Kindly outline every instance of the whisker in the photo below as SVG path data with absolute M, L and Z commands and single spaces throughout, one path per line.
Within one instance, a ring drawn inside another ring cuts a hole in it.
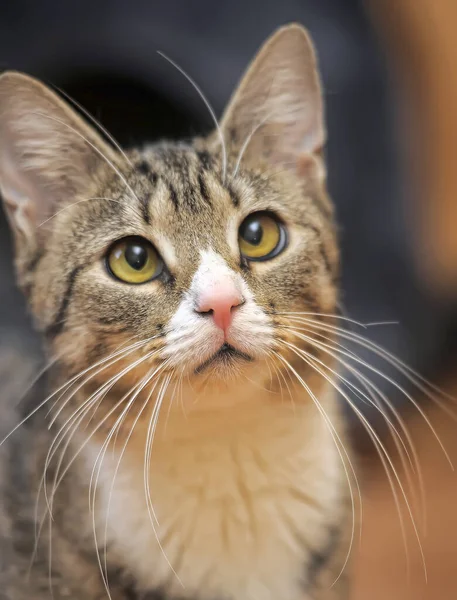
M 365 388 L 369 394 L 374 393 L 383 400 L 386 405 L 395 417 L 409 441 L 411 449 L 414 449 L 414 445 L 409 436 L 408 431 L 404 427 L 402 420 L 393 405 L 377 386 L 369 379 L 354 367 L 340 358 L 339 361 L 350 373 L 352 373 Z M 317 335 L 320 340 L 324 340 L 330 342 L 336 350 L 339 348 L 344 350 L 349 353 L 354 360 L 359 359 L 358 355 L 348 349 L 347 347 L 331 338 L 320 333 L 316 334 L 312 331 L 300 327 L 300 331 L 304 331 L 310 335 Z M 378 403 L 376 397 L 370 399 L 351 382 L 335 371 L 333 373 L 339 378 L 358 395 L 359 399 L 363 400 L 367 404 L 371 405 L 371 401 Z M 399 440 L 402 441 L 398 432 L 396 432 Z M 323 361 L 317 361 L 324 365 Z M 314 360 L 318 360 L 315 356 Z M 287 328 L 292 331 L 292 328 Z
M 34 415 L 48 402 L 55 396 L 60 392 L 92 369 L 107 361 L 111 359 L 116 354 L 113 354 L 108 357 L 85 369 L 60 386 L 46 398 L 40 403 L 23 419 L 0 441 L 0 447 L 4 443 L 26 422 Z M 144 342 L 137 342 L 138 346 Z M 120 354 L 123 351 L 119 351 Z M 132 347 L 131 345 L 128 349 Z M 153 338 L 149 338 L 152 340 Z
M 148 506 L 150 505 L 152 513 L 157 524 L 159 523 L 152 504 L 149 483 L 149 478 L 150 462 L 152 449 L 152 445 L 158 421 L 161 406 L 164 399 L 166 390 L 171 379 L 171 373 L 164 380 L 159 391 L 158 399 L 153 411 L 148 428 L 146 443 L 145 447 L 147 450 L 145 453 L 144 469 L 145 489 Z
M 151 389 L 146 399 L 136 417 L 133 423 L 120 454 L 118 462 L 115 470 L 109 494 L 106 515 L 104 537 L 104 566 L 106 579 L 108 582 L 107 551 L 108 523 L 112 494 L 113 494 L 115 480 L 123 457 L 129 442 L 138 422 L 147 406 L 148 406 L 153 393 L 159 381 L 157 379 L 153 384 Z M 155 375 L 165 368 L 166 362 L 155 370 L 150 377 L 146 377 L 143 381 L 144 382 L 141 388 L 138 392 L 139 393 L 149 384 Z M 116 439 L 113 444 L 116 445 Z
M 180 379 L 180 403 L 183 414 L 185 418 L 187 418 L 187 414 L 184 403 L 183 394 L 183 384 L 184 374 L 185 373 L 181 372 Z
M 92 374 L 81 383 L 77 387 L 73 392 L 71 397 L 92 379 L 101 372 L 132 353 L 136 350 L 146 346 L 150 342 L 158 336 L 153 336 L 137 342 L 125 348 L 118 350 L 91 366 L 85 369 L 75 376 L 71 378 L 68 383 L 61 386 L 53 393 L 53 396 L 60 392 L 64 388 L 66 388 L 63 393 L 64 395 L 68 390 L 70 386 L 87 373 L 101 365 L 104 365 L 102 369 Z M 66 406 L 64 405 L 54 416 L 48 427 L 52 426 L 62 410 Z M 46 416 L 48 416 L 55 406 L 60 400 L 62 396 L 60 396 Z
M 91 147 L 109 166 L 113 171 L 121 180 L 132 195 L 134 199 L 138 202 L 138 205 L 141 205 L 140 201 L 125 177 L 113 163 L 109 158 L 105 156 L 103 152 L 99 149 L 89 140 L 78 131 L 74 128 L 64 121 L 55 117 L 43 113 L 37 112 L 32 112 L 32 114 L 43 117 L 58 123 L 66 127 Z
M 173 66 L 186 78 L 196 91 L 204 103 L 210 114 L 216 128 L 221 145 L 222 155 L 222 181 L 225 185 L 227 166 L 227 155 L 224 136 L 214 111 L 209 102 L 198 85 L 196 83 L 178 64 L 161 51 L 157 51 L 160 56 L 166 60 Z
M 388 326 L 394 325 L 398 325 L 401 323 L 398 321 L 375 321 L 371 322 L 368 322 L 365 324 L 367 328 L 371 327 Z
M 172 565 L 165 552 L 154 524 L 154 520 L 159 526 L 159 522 L 153 506 L 149 479 L 150 469 L 150 462 L 153 442 L 161 408 L 168 387 L 173 375 L 173 372 L 166 376 L 159 392 L 158 398 L 149 423 L 145 448 L 144 473 L 144 483 L 147 508 L 150 522 L 160 550 L 167 563 L 180 585 L 184 588 L 183 584 Z
M 292 393 L 285 377 L 280 368 L 276 366 L 276 365 L 272 357 L 273 356 L 271 352 L 269 352 L 267 357 L 276 375 L 276 378 L 280 387 L 281 401 L 284 404 L 284 397 L 282 383 L 283 382 L 286 387 L 289 394 L 289 399 L 292 404 Z
M 54 600 L 54 593 L 52 579 L 52 520 L 49 520 L 49 529 L 48 536 L 49 534 L 48 547 L 48 585 L 51 597 L 52 600 Z
M 122 371 L 111 378 L 106 382 L 95 392 L 78 407 L 74 414 L 85 410 L 84 409 L 88 404 L 90 406 L 93 401 L 100 393 L 105 394 L 124 376 L 143 363 L 159 353 L 159 350 L 153 350 L 126 367 Z M 124 401 L 130 392 L 129 392 L 121 398 L 121 402 Z M 67 420 L 60 431 L 61 431 L 69 421 Z M 65 472 L 67 471 L 70 465 L 68 465 Z M 72 461 L 76 458 L 76 454 Z M 49 459 L 46 463 L 49 464 Z
M 140 358 L 104 383 L 81 404 L 64 423 L 56 435 L 47 453 L 42 480 L 45 498 L 51 520 L 52 518 L 52 504 L 49 500 L 47 492 L 46 479 L 46 475 L 49 465 L 55 454 L 58 448 L 73 427 L 73 430 L 67 440 L 61 452 L 61 456 L 58 462 L 55 475 L 52 496 L 53 499 L 60 483 L 79 454 L 79 451 L 77 452 L 59 477 L 61 466 L 65 455 L 70 443 L 80 424 L 84 419 L 88 413 L 93 403 L 97 401 L 100 395 L 102 399 L 106 394 L 123 376 L 159 352 L 155 350 Z M 86 441 L 88 442 L 98 429 L 97 427 Z M 125 396 L 119 401 L 124 402 Z M 72 396 L 76 393 L 77 392 L 72 392 Z M 112 413 L 109 411 L 108 416 Z M 86 445 L 84 444 L 80 450 Z M 106 420 L 107 416 L 102 422 Z
M 407 479 L 409 488 L 415 493 L 415 489 L 402 449 L 404 451 L 411 466 L 418 475 L 421 503 L 422 522 L 425 524 L 425 497 L 422 473 L 418 456 L 414 444 L 408 431 L 398 413 L 392 404 L 373 382 L 341 358 L 337 360 L 350 372 L 354 375 L 359 382 L 363 385 L 370 397 L 370 398 L 362 391 L 350 381 L 325 363 L 304 350 L 300 349 L 309 359 L 319 364 L 328 370 L 352 391 L 358 392 L 371 405 L 380 413 L 388 426 L 402 463 Z M 402 437 L 396 427 L 384 412 L 376 396 L 376 393 L 382 399 L 395 417 L 401 428 L 411 449 L 414 461 L 414 465 L 409 451 Z M 335 346 L 341 347 L 341 345 L 334 342 Z
M 265 390 L 271 392 L 273 387 L 273 375 L 270 364 L 271 360 L 267 360 L 269 359 L 268 355 L 266 358 L 266 365 L 269 372 L 270 379 L 269 382 L 269 390 Z
M 90 410 L 91 406 L 90 401 L 87 407 L 78 407 L 71 416 L 68 421 L 72 421 L 58 442 L 57 437 L 62 429 L 58 432 L 53 441 L 47 455 L 43 475 L 41 479 L 37 494 L 37 498 L 35 508 L 35 523 L 38 523 L 38 512 L 41 489 L 44 488 L 46 503 L 46 510 L 41 521 L 39 528 L 35 528 L 35 544 L 31 564 L 33 564 L 36 554 L 39 540 L 47 513 L 51 521 L 53 520 L 52 509 L 54 497 L 61 482 L 77 457 L 93 436 L 119 407 L 125 401 L 125 396 L 120 399 L 95 428 L 67 465 L 62 474 L 60 474 L 61 465 L 67 449 L 80 424 Z M 45 485 L 48 466 L 65 436 L 73 426 L 73 430 L 62 452 L 56 468 L 56 472 L 54 478 L 53 489 L 50 500 L 48 497 Z M 100 388 L 92 395 L 93 396 L 99 393 Z M 77 413 L 83 411 L 79 418 Z M 95 396 L 93 402 L 97 401 Z
M 418 483 L 421 506 L 421 519 L 424 531 L 426 530 L 425 490 L 421 466 L 415 445 L 405 423 L 394 406 L 376 385 L 362 374 L 356 369 L 347 365 L 348 369 L 365 388 L 379 408 L 382 412 L 382 401 L 384 403 L 399 425 L 411 451 L 411 455 L 397 429 L 392 429 L 390 423 L 390 418 L 387 422 L 392 439 L 400 459 L 403 470 L 407 478 L 407 484 L 412 493 L 414 498 L 416 494 L 416 487 L 413 482 L 408 466 L 408 462 L 418 479 Z M 407 453 L 405 457 L 402 449 Z
M 58 215 L 67 210 L 75 206 L 85 202 L 96 200 L 102 200 L 111 202 L 123 205 L 124 203 L 118 200 L 106 197 L 93 197 L 89 198 L 85 198 L 65 206 L 37 225 L 37 229 L 41 227 L 47 223 Z M 135 210 L 129 205 L 125 205 L 132 210 Z
M 132 168 L 133 165 L 129 158 L 120 145 L 115 139 L 101 123 L 86 109 L 81 105 L 73 98 L 68 94 L 57 86 L 52 86 L 71 103 L 81 111 L 107 138 L 111 142 L 126 161 Z
M 117 429 L 117 425 L 121 423 L 125 415 L 129 410 L 134 399 L 131 399 L 123 410 L 121 414 L 117 419 L 104 442 L 95 460 L 89 484 L 89 507 L 92 514 L 92 521 L 94 540 L 99 567 L 104 586 L 109 598 L 111 598 L 108 580 L 105 578 L 100 554 L 98 547 L 95 518 L 96 518 L 95 504 L 96 500 L 96 494 L 98 486 L 98 481 L 104 459 L 111 439 Z M 102 421 L 102 424 L 124 401 L 130 395 L 131 391 L 128 391 Z M 92 433 L 86 440 L 72 460 L 73 461 L 101 425 L 100 423 Z M 142 381 L 138 384 L 141 385 Z
M 454 470 L 453 464 L 433 425 L 428 417 L 416 400 L 414 400 L 404 387 L 399 384 L 393 379 L 377 368 L 372 366 L 367 362 L 353 354 L 326 344 L 308 336 L 295 332 L 295 335 L 313 344 L 318 348 L 337 359 L 339 354 L 341 354 L 360 364 L 383 379 L 388 382 L 406 397 L 419 413 L 424 420 L 437 441 L 452 470 Z M 337 356 L 334 352 L 338 352 Z
M 355 333 L 329 324 L 317 323 L 310 319 L 301 319 L 297 318 L 293 320 L 299 320 L 304 322 L 308 325 L 317 328 L 338 333 L 343 338 L 358 344 L 370 350 L 394 366 L 417 387 L 430 397 L 430 393 L 426 387 L 420 387 L 420 384 L 414 378 L 418 380 L 441 396 L 455 402 L 456 398 L 448 394 L 428 380 L 397 357 L 380 346 L 368 338 Z
M 335 581 L 339 579 L 345 568 L 348 563 L 352 549 L 355 532 L 355 501 L 352 487 L 350 474 L 347 467 L 346 459 L 348 463 L 356 485 L 358 496 L 359 506 L 362 524 L 362 499 L 361 492 L 356 473 L 348 452 L 345 447 L 336 429 L 319 401 L 308 385 L 290 363 L 280 354 L 273 350 L 276 357 L 283 362 L 301 385 L 307 392 L 322 417 L 331 436 L 335 444 L 336 449 L 340 457 L 347 481 L 351 499 L 352 517 L 352 526 L 350 542 L 348 552 L 342 568 L 338 576 Z
M 179 381 L 179 379 L 175 384 L 169 403 L 165 425 L 164 430 L 166 432 L 168 424 L 168 422 L 171 412 L 173 405 L 173 401 L 176 395 L 177 388 Z M 182 375 L 181 373 L 181 377 L 182 379 Z
M 147 380 L 151 371 L 134 388 L 135 392 L 127 403 L 120 415 L 115 422 L 105 440 L 94 462 L 89 489 L 89 506 L 91 510 L 94 540 L 100 572 L 108 595 L 110 597 L 109 583 L 106 570 L 106 578 L 98 546 L 95 518 L 96 519 L 95 503 L 99 477 L 102 467 L 104 459 L 110 443 L 113 437 L 116 433 L 136 399 L 138 395 L 144 387 L 144 381 Z M 114 484 L 115 477 L 117 474 L 120 463 L 119 461 L 110 490 L 109 505 L 111 501 L 111 496 Z M 122 399 L 123 402 L 134 390 L 130 390 Z M 108 514 L 105 524 L 105 532 L 107 535 L 107 526 Z M 96 470 L 97 472 L 94 483 L 93 477 Z M 105 559 L 106 557 L 106 544 L 105 546 Z M 93 490 L 92 495 L 91 499 L 91 490 Z
M 314 357 L 307 359 L 304 355 L 304 351 L 291 344 L 286 342 L 285 345 L 291 349 L 295 354 L 303 359 L 307 364 L 311 366 L 335 388 L 345 399 L 358 418 L 360 419 L 373 442 L 376 448 L 382 451 L 378 454 L 384 465 L 384 456 L 392 472 L 406 506 L 415 535 L 421 555 L 425 578 L 427 581 L 427 570 L 420 537 L 411 507 L 403 485 L 390 456 L 378 435 L 367 419 L 338 384 L 316 365 Z M 401 517 L 401 511 L 396 494 L 395 486 L 392 481 L 391 487 L 399 515 L 408 563 L 409 564 L 406 537 L 403 521 Z M 385 467 L 387 478 L 391 481 L 390 469 Z
M 280 387 L 281 403 L 284 404 L 284 394 L 281 380 L 279 376 L 280 369 L 276 366 L 272 357 L 270 353 L 269 353 L 267 357 L 267 361 L 270 366 L 271 377 L 272 375 L 271 369 L 273 369 L 279 386 Z M 272 388 L 273 386 L 273 382 L 271 379 L 271 383 L 270 384 Z
M 405 435 L 407 441 L 411 449 L 414 461 L 414 468 L 418 478 L 419 492 L 421 503 L 421 519 L 425 531 L 426 525 L 425 491 L 422 472 L 416 449 L 409 433 L 400 416 L 393 405 L 372 381 L 363 375 L 340 356 L 336 356 L 327 351 L 332 356 L 338 360 L 348 371 L 353 373 L 359 380 L 362 379 L 365 385 L 367 385 L 377 392 L 396 419 Z M 413 490 L 415 489 L 408 469 L 404 461 L 403 454 L 398 445 L 397 438 L 393 436 L 395 444 L 407 478 L 409 488 Z M 320 346 L 311 338 L 302 334 L 295 332 L 295 335 L 320 348 Z M 342 352 L 357 363 L 367 366 L 358 356 L 352 353 L 347 354 Z M 333 341 L 334 346 L 328 346 L 328 348 L 332 348 L 337 352 L 341 352 L 340 348 L 346 347 Z M 405 450 L 411 465 L 411 459 L 409 454 L 400 435 L 398 439 Z M 390 421 L 381 410 L 384 419 L 391 429 Z M 446 457 L 446 452 L 436 433 L 435 435 Z M 433 429 L 431 422 L 427 425 Z M 415 403 L 411 397 L 410 402 Z
M 364 388 L 379 408 L 383 417 L 385 416 L 382 410 L 382 401 L 393 416 L 400 427 L 405 437 L 412 454 L 413 461 L 410 455 L 401 436 L 398 431 L 392 429 L 390 421 L 385 419 L 390 431 L 404 470 L 408 480 L 408 485 L 413 492 L 415 489 L 403 453 L 400 446 L 405 450 L 409 463 L 417 475 L 420 493 L 422 519 L 424 531 L 426 527 L 425 492 L 422 472 L 418 455 L 413 441 L 405 424 L 398 411 L 393 404 L 379 388 L 374 382 L 346 361 L 339 359 L 340 364 L 351 373 Z M 358 356 L 350 351 L 347 347 L 331 338 L 320 333 L 319 332 L 318 337 L 331 342 L 334 346 L 347 351 L 357 360 Z M 352 383 L 335 371 L 331 370 L 335 375 L 353 390 L 359 390 Z M 314 332 L 306 330 L 308 333 L 313 334 Z M 321 360 L 319 363 L 325 364 Z
M 25 398 L 35 385 L 47 371 L 55 365 L 61 356 L 60 355 L 56 355 L 44 366 L 38 371 L 30 382 L 27 387 L 22 393 L 20 397 L 16 402 L 16 405 L 19 405 Z M 6 439 L 0 442 L 0 447 L 2 444 Z
M 279 316 L 294 317 L 301 317 L 305 315 L 309 317 L 320 317 L 332 319 L 336 319 L 344 321 L 365 329 L 367 329 L 367 325 L 359 321 L 340 315 L 329 313 L 316 312 L 298 311 L 283 311 L 279 312 L 274 313 Z M 310 322 L 314 323 L 316 322 L 309 319 Z
M 255 126 L 246 138 L 239 152 L 234 170 L 233 171 L 232 176 L 234 179 L 237 175 L 243 156 L 256 132 L 270 119 L 272 113 L 271 113 Z

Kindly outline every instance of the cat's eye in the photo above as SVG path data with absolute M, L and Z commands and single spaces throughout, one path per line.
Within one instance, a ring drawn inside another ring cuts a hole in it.
M 118 279 L 124 282 L 132 284 L 142 284 L 157 278 L 162 272 L 164 267 L 164 263 L 152 244 L 142 237 L 128 237 L 115 242 L 111 247 L 107 256 L 107 265 L 110 272 Z
M 249 260 L 256 261 L 268 260 L 276 256 L 285 249 L 287 238 L 285 229 L 282 223 L 272 214 L 263 212 L 258 212 L 250 215 L 244 220 L 239 229 L 238 239 L 241 254 Z

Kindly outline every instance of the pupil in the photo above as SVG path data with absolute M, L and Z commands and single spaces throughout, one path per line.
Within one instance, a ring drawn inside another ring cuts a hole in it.
M 144 247 L 137 245 L 129 245 L 126 249 L 125 254 L 125 258 L 130 267 L 138 271 L 143 269 L 147 261 L 148 255 L 147 251 Z
M 259 245 L 262 240 L 263 234 L 263 230 L 261 225 L 259 221 L 255 220 L 247 223 L 243 228 L 242 235 L 243 239 L 250 244 L 255 246 Z

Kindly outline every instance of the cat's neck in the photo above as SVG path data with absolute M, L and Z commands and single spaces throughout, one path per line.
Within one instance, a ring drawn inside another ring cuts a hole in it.
M 300 598 L 302 594 L 299 587 L 300 574 L 307 559 L 304 549 L 290 545 L 291 534 L 280 517 L 272 519 L 278 506 L 285 505 L 297 529 L 294 535 L 307 539 L 309 523 L 313 522 L 315 539 L 321 544 L 327 544 L 328 523 L 340 520 L 342 472 L 338 453 L 331 428 L 311 398 L 292 385 L 282 393 L 260 390 L 251 381 L 220 391 L 218 395 L 207 389 L 198 393 L 186 384 L 171 404 L 165 407 L 154 430 L 151 419 L 139 419 L 134 428 L 119 435 L 112 451 L 103 452 L 103 440 L 91 440 L 82 451 L 83 480 L 94 472 L 94 464 L 102 461 L 103 469 L 97 469 L 94 484 L 97 489 L 95 517 L 95 527 L 101 540 L 107 535 L 116 560 L 124 561 L 141 588 L 148 590 L 158 589 L 166 582 L 170 582 L 170 594 L 179 595 L 179 582 L 171 576 L 170 565 L 179 570 L 179 577 L 204 599 L 206 569 L 215 573 L 214 589 L 219 597 L 253 598 L 247 591 L 249 581 L 266 581 L 271 592 L 266 597 Z M 337 407 L 331 386 L 326 381 L 316 392 L 316 399 L 334 426 L 338 427 L 335 412 Z M 277 572 L 278 561 L 287 554 L 290 558 L 286 573 Z M 235 404 L 229 405 L 230 395 L 238 393 Z M 290 589 L 282 583 L 297 582 L 297 588 Z M 259 568 L 265 561 L 268 566 L 266 576 Z M 189 527 L 195 529 L 191 539 L 186 537 Z M 250 510 L 255 517 L 255 527 L 250 523 Z M 224 545 L 224 539 L 229 540 L 229 550 Z M 186 549 L 181 558 L 179 547 Z M 225 530 L 222 541 L 219 534 Z M 241 549 L 244 557 L 240 562 Z
M 57 420 L 61 427 L 72 419 L 75 425 L 75 438 L 80 445 L 84 438 L 101 447 L 109 438 L 119 446 L 145 445 L 147 436 L 154 436 L 154 444 L 181 438 L 202 440 L 206 437 L 212 438 L 242 435 L 249 432 L 258 423 L 293 418 L 311 411 L 318 413 L 322 409 L 331 416 L 334 411 L 334 395 L 329 382 L 311 373 L 304 384 L 285 377 L 274 382 L 268 373 L 255 370 L 236 379 L 214 383 L 210 381 L 192 382 L 185 379 L 177 381 L 164 379 L 155 386 L 152 394 L 147 386 L 137 394 L 133 387 L 130 395 L 122 388 L 115 388 L 98 395 L 91 389 L 80 388 L 72 402 L 64 403 L 64 409 L 58 409 Z M 104 411 L 99 409 L 103 403 Z

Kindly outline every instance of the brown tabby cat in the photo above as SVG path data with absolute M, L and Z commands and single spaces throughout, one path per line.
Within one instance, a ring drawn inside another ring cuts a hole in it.
M 15 239 L 18 280 L 44 339 L 52 365 L 45 395 L 36 391 L 15 416 L 12 395 L 2 391 L 1 429 L 8 440 L 2 445 L 0 524 L 0 597 L 10 600 L 85 600 L 150 598 L 204 600 L 291 600 L 348 598 L 348 560 L 352 527 L 348 459 L 331 373 L 334 359 L 314 341 L 323 339 L 322 327 L 333 322 L 337 300 L 338 254 L 332 208 L 326 192 L 322 150 L 325 140 L 321 89 L 311 42 L 301 26 L 283 27 L 267 42 L 246 73 L 214 135 L 188 143 L 163 143 L 125 153 L 105 140 L 50 90 L 24 74 L 8 72 L 0 76 L 0 190 Z M 7 437 L 21 418 L 25 422 Z

